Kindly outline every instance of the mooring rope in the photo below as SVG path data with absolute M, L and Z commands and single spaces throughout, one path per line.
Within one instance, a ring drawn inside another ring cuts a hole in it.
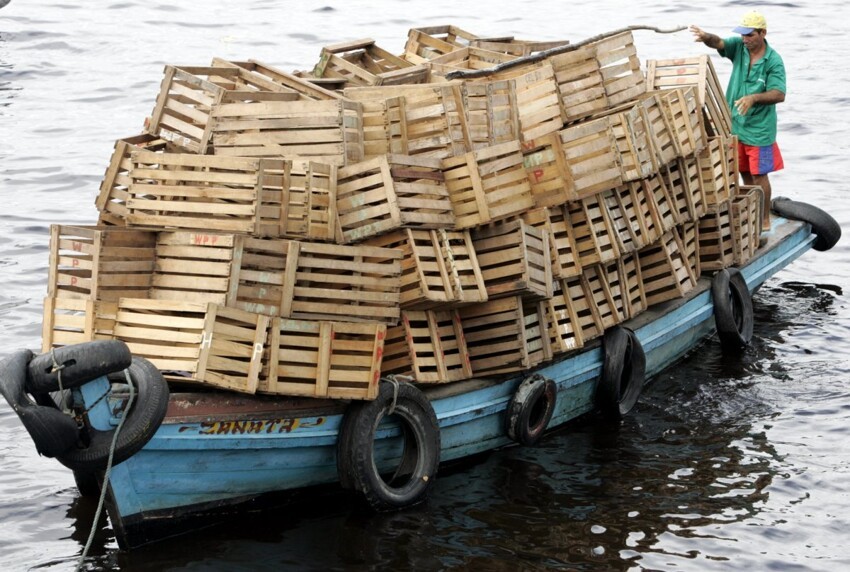
M 62 380 L 62 371 L 66 366 L 66 364 L 59 364 L 55 355 L 55 348 L 51 348 L 50 355 L 51 355 L 52 365 L 51 373 L 57 373 L 57 378 L 62 412 L 70 416 L 73 416 L 71 410 L 67 405 L 67 401 Z
M 135 388 L 128 370 L 124 369 L 124 374 L 130 389 L 130 394 L 128 400 L 115 431 L 113 437 L 110 447 L 107 463 L 98 504 L 88 539 L 79 559 L 76 569 L 77 571 L 82 570 L 85 560 L 93 542 L 97 528 L 103 509 L 113 462 L 118 437 L 122 427 L 131 409 L 135 396 Z
M 687 26 L 681 26 L 666 30 L 651 26 L 633 25 L 597 35 L 573 44 L 572 43 L 554 47 L 540 52 L 505 62 L 490 68 L 475 70 L 456 70 L 445 75 L 446 80 L 484 77 L 503 70 L 542 60 L 548 57 L 576 50 L 584 46 L 628 31 L 643 30 L 649 30 L 661 34 L 670 34 L 685 30 Z

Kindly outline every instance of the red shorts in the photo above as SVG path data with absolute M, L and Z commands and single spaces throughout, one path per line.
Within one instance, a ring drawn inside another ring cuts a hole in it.
M 738 142 L 739 166 L 740 173 L 749 173 L 755 175 L 761 175 L 780 170 L 785 166 L 778 146 L 776 143 L 766 146 L 753 146 Z

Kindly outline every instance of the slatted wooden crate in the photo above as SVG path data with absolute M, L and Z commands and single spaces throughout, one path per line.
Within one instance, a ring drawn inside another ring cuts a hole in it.
M 756 229 L 756 235 L 753 240 L 756 248 L 758 247 L 760 240 L 760 236 L 764 230 L 765 210 L 771 207 L 765 204 L 763 189 L 759 186 L 755 185 L 737 185 L 733 194 L 736 196 L 741 195 L 750 195 L 751 199 L 758 205 L 759 214 Z
M 641 181 L 641 188 L 649 203 L 655 220 L 655 225 L 662 234 L 667 232 L 673 228 L 677 222 L 674 212 L 674 208 L 667 185 L 664 179 L 659 173 Z
M 595 264 L 584 268 L 581 277 L 585 292 L 589 297 L 588 303 L 595 308 L 600 320 L 603 331 L 624 321 L 624 302 L 620 284 L 620 279 L 617 267 L 618 258 L 605 264 Z M 609 273 L 606 269 L 610 265 L 614 270 Z
M 699 221 L 692 221 L 678 226 L 674 229 L 686 260 L 693 280 L 696 281 L 701 277 L 702 271 L 700 257 L 699 234 Z
M 368 240 L 365 244 L 402 251 L 401 308 L 421 310 L 445 306 L 456 306 L 487 301 L 487 292 L 469 231 L 424 230 L 420 229 L 405 229 Z
M 628 191 L 628 185 L 620 188 L 607 191 L 600 194 L 600 198 L 608 212 L 616 241 L 617 249 L 621 256 L 644 247 L 644 235 L 641 231 L 640 225 L 631 200 L 632 198 Z M 625 200 L 620 200 L 620 193 L 625 193 Z
M 246 393 L 254 393 L 257 389 L 269 324 L 269 317 L 211 303 L 123 298 L 118 301 L 118 310 L 113 337 L 126 342 L 132 354 L 150 360 L 169 381 L 190 382 Z
M 323 47 L 319 61 L 312 71 L 313 76 L 320 78 L 336 78 L 345 80 L 347 85 L 377 85 L 399 83 L 417 83 L 426 82 L 428 78 L 428 70 L 426 66 L 417 66 L 379 47 L 374 39 L 367 38 Z
M 649 306 L 669 300 L 682 297 L 695 287 L 696 282 L 675 231 L 665 232 L 660 241 L 643 249 L 638 252 L 641 276 L 647 304 Z
M 703 191 L 705 195 L 707 212 L 714 210 L 721 204 L 728 201 L 732 195 L 732 188 L 737 182 L 739 170 L 738 165 L 737 136 L 729 137 L 710 137 L 705 148 L 697 155 Z
M 564 316 L 564 304 L 567 308 L 567 315 L 571 316 L 574 338 L 571 343 L 569 337 L 563 342 L 567 350 L 575 348 L 566 347 L 572 344 L 579 349 L 595 338 L 601 336 L 604 330 L 601 314 L 593 302 L 592 292 L 588 288 L 588 284 L 580 275 L 572 278 L 562 280 L 560 284 L 562 297 L 554 296 L 556 315 Z M 564 323 L 561 327 L 562 338 L 568 334 Z
M 362 107 L 358 102 L 344 100 L 300 101 L 278 101 L 220 102 L 212 108 L 210 115 L 209 141 L 211 154 L 223 156 L 254 157 L 275 157 L 308 159 L 339 166 L 362 161 L 364 154 Z
M 761 211 L 760 204 L 761 197 L 754 190 L 744 194 L 740 194 L 732 198 L 729 205 L 731 227 L 733 238 L 734 264 L 739 265 L 744 265 L 750 260 L 758 247 L 760 231 L 759 233 Z
M 520 139 L 525 144 L 532 144 L 536 140 L 547 135 L 556 133 L 563 127 L 563 123 L 558 86 L 552 66 L 547 64 L 508 80 L 515 95 L 517 115 Z
M 707 136 L 727 136 L 731 134 L 731 114 L 724 95 L 724 91 L 708 54 L 695 57 L 678 59 L 652 60 L 647 61 L 647 85 L 649 90 L 674 88 L 692 86 L 696 88 L 699 105 L 703 108 L 707 119 L 705 126 Z
M 580 265 L 583 268 L 596 263 L 606 262 L 616 259 L 620 254 L 615 231 L 608 210 L 600 194 L 570 203 L 566 207 L 577 250 Z
M 533 207 L 534 202 L 529 181 L 526 175 L 519 142 L 515 141 L 468 153 L 461 156 L 443 159 L 442 166 L 453 207 L 457 229 L 464 229 L 502 220 L 521 213 Z
M 547 314 L 547 300 L 535 300 L 523 299 L 524 336 L 529 358 L 529 363 L 531 367 L 550 360 L 554 358 L 554 350 L 551 343 L 550 325 Z
M 719 270 L 731 266 L 734 262 L 734 242 L 731 225 L 731 220 L 728 201 L 718 205 L 714 212 L 709 212 L 699 219 L 698 233 L 700 266 L 703 271 Z
M 629 319 L 634 318 L 647 308 L 647 303 L 640 268 L 640 264 L 637 253 L 635 252 L 623 256 L 617 261 L 620 278 L 620 288 L 623 295 L 625 319 Z
M 464 307 L 459 310 L 461 321 L 472 368 L 473 375 L 480 376 L 521 371 L 531 366 L 528 345 L 526 339 L 526 325 L 523 313 L 523 305 L 521 297 L 515 296 L 485 302 Z
M 534 199 L 535 207 L 553 207 L 563 205 L 569 201 L 578 199 L 571 172 L 567 164 L 559 133 L 553 133 L 523 144 L 523 162 L 531 187 L 531 191 Z
M 659 165 L 654 152 L 653 134 L 648 119 L 644 113 L 640 104 L 636 104 L 621 112 L 612 114 L 606 117 L 610 123 L 616 142 L 619 159 L 618 164 L 621 170 L 621 180 L 625 182 L 639 180 L 656 173 Z
M 515 60 L 516 56 L 500 52 L 491 51 L 477 47 L 465 46 L 434 58 L 428 62 L 432 74 L 436 76 L 444 76 L 452 71 L 463 70 L 474 70 L 487 69 L 503 63 Z
M 569 124 L 602 112 L 609 108 L 609 104 L 599 63 L 596 57 L 596 51 L 591 45 L 572 51 L 546 58 L 554 69 L 559 89 L 560 99 L 564 122 Z
M 469 46 L 471 41 L 479 37 L 456 26 L 448 25 L 424 27 L 410 29 L 404 51 L 404 59 L 416 63 L 422 63 L 459 49 Z
M 280 205 L 284 179 L 285 163 L 281 160 L 246 158 L 231 158 L 172 153 L 163 154 L 135 148 L 131 153 L 129 197 L 126 204 L 128 225 L 136 226 L 266 234 L 274 234 L 280 230 L 280 208 L 264 210 L 263 201 Z
M 401 228 L 452 228 L 456 224 L 453 208 L 444 180 L 440 161 L 434 158 L 397 155 L 385 155 L 339 169 L 336 204 L 342 236 L 341 242 L 350 243 Z
M 670 194 L 676 205 L 680 221 L 695 221 L 705 214 L 706 210 L 705 197 L 699 167 L 695 157 L 679 158 L 667 166 L 662 172 Z
M 620 155 L 615 135 L 609 118 L 603 117 L 565 128 L 559 132 L 567 164 L 579 199 L 599 192 L 617 187 L 623 183 Z
M 130 155 L 132 149 L 139 148 L 155 152 L 161 152 L 174 151 L 178 148 L 167 141 L 149 133 L 117 140 L 109 164 L 105 171 L 95 205 L 99 212 L 98 225 L 126 226 L 127 210 L 126 203 L 129 197 L 129 173 L 131 166 Z
M 462 154 L 470 149 L 469 136 L 464 112 L 460 81 L 437 84 L 385 86 L 346 88 L 344 92 L 346 97 L 359 102 L 383 102 L 386 107 L 387 121 L 386 129 L 389 151 L 396 154 L 413 155 L 424 155 L 441 158 Z M 377 130 L 371 134 L 377 136 Z
M 491 51 L 509 54 L 518 57 L 523 57 L 527 56 L 568 44 L 568 40 L 554 41 L 538 41 L 522 40 L 512 37 L 504 37 L 502 38 L 480 38 L 470 40 L 469 45 Z
M 404 310 L 402 314 L 401 325 L 389 328 L 382 369 L 383 374 L 399 374 L 412 376 L 417 383 L 445 383 L 471 378 L 472 374 L 471 364 L 467 350 L 460 318 L 456 310 Z
M 336 208 L 338 171 L 336 166 L 312 161 L 295 160 L 284 163 L 284 182 L 281 195 L 280 230 L 276 233 L 267 233 L 291 238 L 332 242 L 337 240 L 338 217 Z M 265 202 L 270 210 L 277 207 L 272 202 L 274 193 Z M 273 219 L 273 214 L 269 213 L 265 218 Z
M 48 297 L 64 299 L 68 298 L 115 301 L 122 297 L 144 295 L 151 284 L 151 276 L 154 266 L 156 233 L 152 231 L 122 228 L 61 225 L 50 225 L 50 248 L 48 278 Z
M 520 296 L 533 299 L 551 298 L 553 284 L 549 234 L 545 229 L 539 229 L 519 219 L 510 222 L 498 223 L 473 230 L 472 237 L 475 251 L 486 288 L 488 300 L 509 296 Z
M 267 356 L 260 381 L 257 388 L 257 393 L 340 399 L 371 400 L 377 396 L 387 325 L 378 323 L 353 323 L 330 321 L 315 321 L 275 318 L 271 324 Z
M 647 91 L 647 83 L 643 74 L 631 31 L 625 32 L 590 44 L 595 48 L 609 107 L 615 107 L 631 100 L 637 99 Z
M 166 65 L 159 94 L 148 127 L 148 133 L 172 142 L 187 151 L 195 153 L 207 153 L 213 124 L 212 115 L 220 104 L 258 106 L 277 102 L 292 102 L 299 99 L 299 94 L 286 87 L 274 84 L 243 68 L 233 66 L 211 67 L 178 67 Z
M 562 280 L 557 280 L 555 284 L 553 298 L 543 301 L 548 337 L 548 341 L 554 357 L 582 347 L 583 341 L 577 312 L 580 306 L 569 302 L 564 293 Z M 580 278 L 574 277 L 576 281 L 580 284 Z
M 47 352 L 54 348 L 102 339 L 112 339 L 117 310 L 117 301 L 97 301 L 90 299 L 64 298 L 48 296 L 44 299 L 43 306 L 42 339 L 42 353 Z
M 705 130 L 703 124 L 703 118 L 695 86 L 686 86 L 657 92 L 661 105 L 673 134 L 673 142 L 677 156 L 683 158 L 692 156 L 705 146 Z
M 652 147 L 656 171 L 674 161 L 679 155 L 675 136 L 674 127 L 665 111 L 660 95 L 653 93 L 649 93 L 642 96 L 636 105 L 640 110 L 643 120 L 647 128 Z
M 182 231 L 178 232 L 159 232 L 156 243 L 156 261 L 150 281 L 150 289 L 145 298 L 205 303 L 210 302 L 223 305 L 235 300 L 245 237 L 241 235 Z
M 516 119 L 516 107 L 508 79 L 498 81 L 468 81 L 463 83 L 461 90 L 465 115 L 472 149 L 477 149 L 511 141 L 519 138 L 518 127 Z
M 552 276 L 554 280 L 580 275 L 581 267 L 573 230 L 569 223 L 569 216 L 563 205 L 556 207 L 545 207 L 532 209 L 522 214 L 522 219 L 531 226 L 547 232 L 549 236 L 552 265 Z
M 293 241 L 286 241 L 284 274 L 281 280 L 282 287 L 279 299 L 275 300 L 279 316 L 299 319 L 318 320 L 371 321 L 393 324 L 399 320 L 401 261 L 402 254 L 400 250 L 359 245 L 355 246 L 336 245 Z
M 386 100 L 370 100 L 361 102 L 363 121 L 364 160 L 391 153 L 390 140 L 391 139 L 387 104 Z
M 251 72 L 259 77 L 257 83 L 264 81 L 290 90 L 299 94 L 299 99 L 306 100 L 333 100 L 342 99 L 342 95 L 334 91 L 325 89 L 314 83 L 265 63 L 252 59 L 245 61 L 231 61 L 219 58 L 213 58 L 211 66 L 216 67 L 239 67 Z

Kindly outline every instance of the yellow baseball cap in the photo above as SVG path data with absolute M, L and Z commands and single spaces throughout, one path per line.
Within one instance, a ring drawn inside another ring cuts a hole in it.
M 742 17 L 738 26 L 732 30 L 735 33 L 744 35 L 749 34 L 756 29 L 767 29 L 767 25 L 765 17 L 760 13 L 756 11 L 752 11 L 747 13 Z

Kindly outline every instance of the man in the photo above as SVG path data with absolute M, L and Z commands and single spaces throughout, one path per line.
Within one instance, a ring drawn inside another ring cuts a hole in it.
M 767 26 L 766 19 L 759 13 L 754 11 L 745 14 L 733 32 L 741 36 L 722 39 L 693 25 L 689 27 L 697 41 L 717 50 L 719 54 L 733 62 L 733 68 L 726 93 L 726 98 L 732 113 L 732 133 L 739 138 L 739 164 L 744 184 L 761 186 L 764 191 L 764 228 L 769 228 L 769 210 L 771 191 L 768 173 L 782 169 L 784 165 L 776 140 L 777 126 L 776 104 L 785 101 L 786 77 L 783 59 L 766 41 Z

